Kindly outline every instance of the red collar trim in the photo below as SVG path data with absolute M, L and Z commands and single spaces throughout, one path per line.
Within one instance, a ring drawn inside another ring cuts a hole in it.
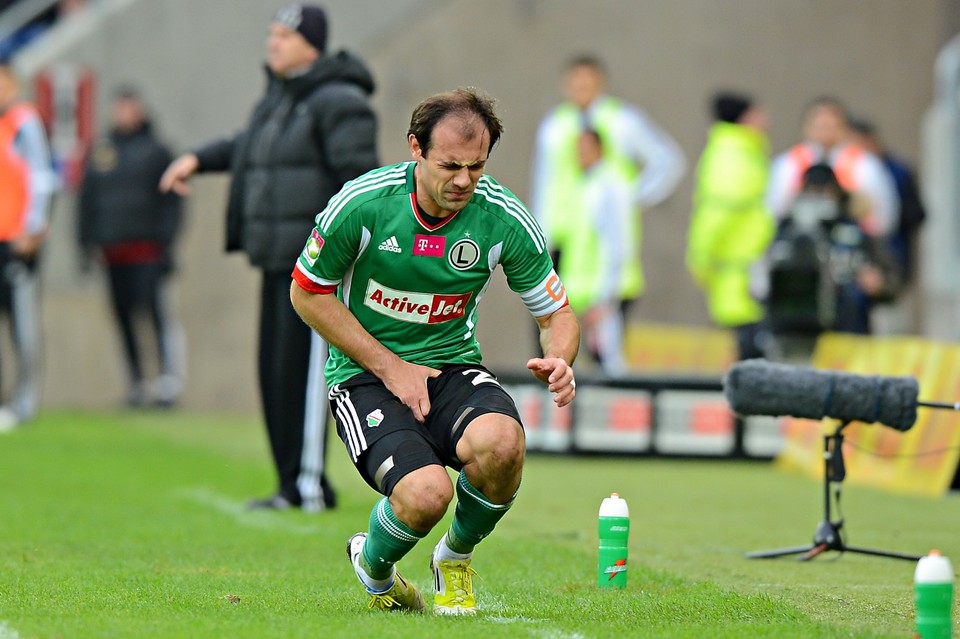
M 422 215 L 416 199 L 416 191 L 410 193 L 410 201 L 413 213 L 419 224 L 425 229 L 429 231 L 434 231 L 440 229 L 452 220 L 460 211 L 456 211 L 436 224 L 432 224 L 425 219 Z

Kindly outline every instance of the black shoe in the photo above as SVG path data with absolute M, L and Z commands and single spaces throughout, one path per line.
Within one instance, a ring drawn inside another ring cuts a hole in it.
M 270 510 L 283 511 L 292 509 L 298 506 L 280 493 L 265 498 L 252 500 L 247 503 L 248 510 Z

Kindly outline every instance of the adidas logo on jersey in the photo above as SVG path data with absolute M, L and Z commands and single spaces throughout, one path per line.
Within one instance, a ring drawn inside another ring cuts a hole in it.
M 382 251 L 388 251 L 396 253 L 401 253 L 402 251 L 395 236 L 391 236 L 391 237 L 383 242 L 379 245 L 378 249 Z

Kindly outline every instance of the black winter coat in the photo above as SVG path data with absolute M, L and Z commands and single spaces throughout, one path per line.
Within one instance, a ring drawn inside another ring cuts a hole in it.
M 162 194 L 159 189 L 160 178 L 172 158 L 171 151 L 155 137 L 149 122 L 134 132 L 112 131 L 108 137 L 97 142 L 87 159 L 78 205 L 78 240 L 83 247 L 101 246 L 140 241 L 154 241 L 168 246 L 173 242 L 180 227 L 181 203 L 179 196 L 173 193 Z
M 232 177 L 228 203 L 226 249 L 245 251 L 253 265 L 272 272 L 291 271 L 313 227 L 315 217 L 344 183 L 379 165 L 376 149 L 376 119 L 368 99 L 374 88 L 373 78 L 361 60 L 346 51 L 319 58 L 305 74 L 291 78 L 279 78 L 267 69 L 268 83 L 266 94 L 256 106 L 247 129 L 235 137 L 216 141 L 194 151 L 199 161 L 199 172 L 231 170 Z

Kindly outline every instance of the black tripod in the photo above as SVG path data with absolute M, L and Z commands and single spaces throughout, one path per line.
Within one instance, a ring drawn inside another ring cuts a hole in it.
M 817 526 L 813 539 L 813 543 L 809 545 L 746 553 L 746 557 L 752 559 L 777 557 L 798 554 L 801 561 L 809 560 L 826 551 L 832 550 L 916 561 L 920 559 L 920 555 L 915 555 L 849 546 L 844 543 L 840 533 L 843 523 L 843 517 L 832 521 L 830 488 L 834 485 L 838 511 L 839 507 L 841 484 L 845 476 L 845 468 L 842 451 L 843 437 L 842 431 L 850 422 L 840 422 L 832 434 L 824 435 L 824 520 Z

